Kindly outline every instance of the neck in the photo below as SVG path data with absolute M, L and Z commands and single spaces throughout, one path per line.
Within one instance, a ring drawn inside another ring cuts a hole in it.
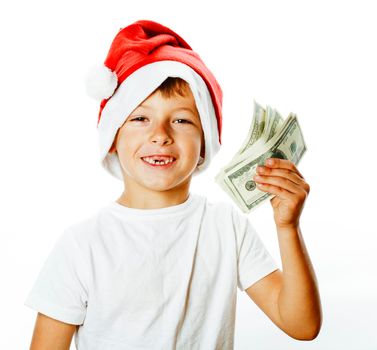
M 184 203 L 187 199 L 189 195 L 189 183 L 184 186 L 179 188 L 175 188 L 170 190 L 161 191 L 157 191 L 149 190 L 145 189 L 141 190 L 132 186 L 127 186 L 123 193 L 117 200 L 118 203 L 125 206 L 130 208 L 141 209 L 157 209 L 172 206 L 178 205 Z

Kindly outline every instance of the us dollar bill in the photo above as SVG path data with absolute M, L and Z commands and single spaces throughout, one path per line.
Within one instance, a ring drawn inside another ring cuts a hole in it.
M 254 100 L 254 110 L 253 119 L 247 137 L 239 150 L 229 163 L 221 169 L 215 177 L 216 181 L 220 186 L 232 199 L 244 213 L 248 213 L 257 207 L 265 201 L 274 197 L 272 194 L 259 190 L 253 180 L 258 165 L 264 165 L 266 158 L 272 158 L 289 159 L 296 165 L 298 164 L 307 149 L 299 123 L 296 115 L 291 112 L 286 120 L 274 109 L 267 105 L 265 109 Z

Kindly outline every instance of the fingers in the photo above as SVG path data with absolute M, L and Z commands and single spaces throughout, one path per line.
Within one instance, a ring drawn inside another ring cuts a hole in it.
M 295 194 L 302 192 L 302 190 L 301 186 L 294 181 L 290 180 L 294 177 L 296 177 L 295 181 L 299 181 L 298 176 L 291 173 L 293 175 L 288 176 L 284 175 L 285 176 L 277 176 L 279 175 L 270 176 L 258 175 L 254 177 L 254 181 L 258 184 L 261 184 L 266 185 L 262 188 L 268 188 L 265 186 L 270 186 L 272 185 L 288 191 Z
M 265 164 L 267 167 L 275 169 L 276 168 L 286 169 L 291 171 L 297 174 L 303 179 L 304 179 L 303 175 L 301 174 L 293 162 L 289 160 L 285 159 L 274 158 L 270 158 L 266 160 L 266 164 Z M 272 164 L 269 162 L 272 161 Z
M 292 200 L 292 198 L 301 198 L 302 195 L 303 197 L 303 193 L 295 192 L 295 191 L 291 189 L 289 190 L 281 186 L 275 186 L 271 184 L 267 183 L 257 183 L 257 186 L 259 190 L 275 195 L 279 196 L 281 200 L 282 199 L 287 199 Z
M 269 186 L 273 186 L 278 187 L 292 193 L 303 195 L 307 195 L 310 190 L 310 186 L 306 182 L 302 175 L 298 171 L 295 165 L 291 161 L 282 159 L 275 158 L 271 158 L 266 161 L 266 167 L 257 166 L 257 176 L 253 177 L 255 182 L 261 184 L 266 184 L 263 188 L 267 188 Z M 269 164 L 268 160 L 273 160 L 273 164 Z
M 298 185 L 302 185 L 304 181 L 302 177 L 301 177 L 296 173 L 286 169 L 273 169 L 266 167 L 257 167 L 257 175 L 264 176 L 262 177 L 266 179 L 269 177 L 277 177 L 277 176 L 288 179 L 294 183 Z

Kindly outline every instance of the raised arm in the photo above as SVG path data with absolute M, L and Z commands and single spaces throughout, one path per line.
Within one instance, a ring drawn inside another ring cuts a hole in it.
M 69 350 L 73 336 L 76 330 L 80 326 L 65 323 L 54 319 L 38 312 L 37 316 L 33 335 L 31 343 L 30 350 Z
M 294 339 L 301 340 L 312 340 L 317 337 L 321 327 L 322 319 L 322 313 L 319 293 L 315 274 L 307 251 L 302 237 L 300 229 L 296 230 L 278 230 L 281 256 L 282 260 L 283 272 L 279 270 L 273 272 L 246 289 L 247 294 L 255 303 L 277 326 Z
M 259 176 L 254 177 L 259 189 L 276 196 L 270 200 L 274 213 L 274 220 L 276 225 L 283 271 L 278 270 L 270 274 L 247 289 L 247 293 L 266 314 L 284 331 L 295 339 L 304 340 L 314 339 L 320 331 L 322 320 L 322 312 L 319 292 L 316 277 L 303 238 L 299 223 L 299 219 L 306 199 L 310 191 L 310 187 L 293 162 L 285 159 L 272 158 L 266 161 L 265 167 L 258 167 L 257 171 Z

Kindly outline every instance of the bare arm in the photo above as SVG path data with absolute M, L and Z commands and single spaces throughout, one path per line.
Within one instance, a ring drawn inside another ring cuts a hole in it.
M 297 229 L 278 229 L 279 244 L 282 262 L 283 273 L 279 270 L 270 274 L 247 289 L 246 291 L 249 296 L 276 325 L 293 338 L 300 340 L 312 340 L 317 336 L 320 330 L 322 321 L 322 315 L 321 304 L 315 274 L 301 234 L 299 226 Z
M 72 338 L 76 330 L 79 326 L 77 325 L 69 324 L 56 320 L 45 315 L 40 313 L 38 313 L 36 320 L 34 331 L 31 343 L 30 350 L 69 350 L 71 344 Z
M 299 340 L 312 340 L 317 336 L 320 330 L 322 321 L 322 314 L 320 298 L 315 275 L 302 235 L 299 223 L 299 219 L 306 199 L 310 191 L 310 187 L 293 162 L 287 159 L 271 158 L 266 160 L 265 166 L 257 166 L 258 176 L 254 176 L 257 186 L 263 191 L 276 195 L 270 200 L 274 213 L 274 219 L 277 231 L 283 271 L 278 270 L 270 274 L 247 289 L 247 293 L 266 314 L 284 331 L 292 337 Z

